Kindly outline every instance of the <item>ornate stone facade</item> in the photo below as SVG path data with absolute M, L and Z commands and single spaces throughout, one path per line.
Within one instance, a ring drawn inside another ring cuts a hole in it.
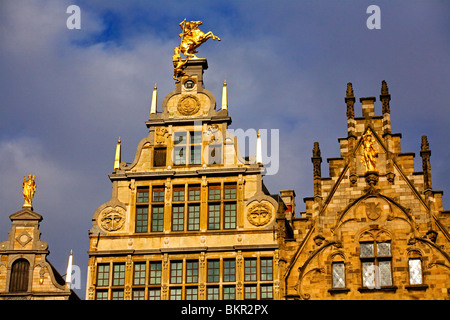
M 285 299 L 449 299 L 450 275 L 450 212 L 442 210 L 442 191 L 433 190 L 431 186 L 430 153 L 428 141 L 423 136 L 420 154 L 423 160 L 422 171 L 416 172 L 414 168 L 414 154 L 401 152 L 401 134 L 391 134 L 389 95 L 387 85 L 383 80 L 380 98 L 382 102 L 382 116 L 376 116 L 374 110 L 375 97 L 361 98 L 363 117 L 354 117 L 354 99 L 352 84 L 348 83 L 346 96 L 348 127 L 348 136 L 339 139 L 341 153 L 340 157 L 327 159 L 329 166 L 329 177 L 322 177 L 320 166 L 322 161 L 318 143 L 314 144 L 312 161 L 314 169 L 314 197 L 304 199 L 307 208 L 300 218 L 291 219 L 295 235 L 281 250 L 282 278 L 286 285 Z
M 0 300 L 79 300 L 79 297 L 67 286 L 65 281 L 47 259 L 48 252 L 48 244 L 40 239 L 39 223 L 43 220 L 41 215 L 33 211 L 33 207 L 24 205 L 23 209 L 11 215 L 12 226 L 8 240 L 0 243 Z
M 280 244 L 286 236 L 285 202 L 278 196 L 269 194 L 263 182 L 264 167 L 255 161 L 243 159 L 240 154 L 236 137 L 226 131 L 231 121 L 226 107 L 216 111 L 215 97 L 203 86 L 203 72 L 208 68 L 206 59 L 193 59 L 186 62 L 183 75 L 177 79 L 175 90 L 165 96 L 160 114 L 153 109 L 146 124 L 149 130 L 148 136 L 139 143 L 134 161 L 128 165 L 122 162 L 109 177 L 113 185 L 112 199 L 95 211 L 90 237 L 89 263 L 86 298 L 91 300 L 108 299 L 191 299 L 195 300 L 218 299 L 283 299 L 279 270 Z

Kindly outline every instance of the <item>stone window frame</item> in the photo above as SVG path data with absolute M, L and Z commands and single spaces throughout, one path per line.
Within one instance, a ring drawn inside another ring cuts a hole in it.
M 429 286 L 425 283 L 424 260 L 422 252 L 417 249 L 410 249 L 407 255 L 407 269 L 408 277 L 407 275 L 408 281 L 406 286 L 405 284 L 405 288 L 408 290 L 426 290 Z M 418 260 L 420 261 L 421 271 L 421 278 L 422 280 L 420 284 L 411 284 L 410 263 L 409 265 L 410 260 Z

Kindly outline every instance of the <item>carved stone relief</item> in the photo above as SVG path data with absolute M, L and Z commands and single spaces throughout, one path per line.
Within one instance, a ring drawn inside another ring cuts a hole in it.
M 262 226 L 268 224 L 272 217 L 272 206 L 267 203 L 257 203 L 253 205 L 248 209 L 248 211 L 247 218 L 250 223 L 256 226 Z
M 107 207 L 99 214 L 100 218 L 99 219 L 100 225 L 104 230 L 111 231 L 116 231 L 120 229 L 124 225 L 125 221 L 125 211 L 123 208 L 119 207 Z

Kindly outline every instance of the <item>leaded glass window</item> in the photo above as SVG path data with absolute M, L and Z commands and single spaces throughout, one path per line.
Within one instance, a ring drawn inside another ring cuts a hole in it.
M 360 244 L 360 257 L 362 264 L 362 286 L 370 289 L 379 288 L 387 286 L 392 286 L 391 255 L 391 242 L 365 242 Z
M 418 285 L 423 284 L 422 271 L 422 265 L 421 260 L 417 258 L 418 259 L 409 259 L 408 263 L 409 267 L 409 281 L 411 285 Z
M 374 248 L 373 243 L 361 243 L 361 247 L 360 245 L 361 251 L 361 257 L 373 257 L 374 255 Z
M 345 288 L 345 264 L 342 262 L 334 262 L 332 265 L 332 274 L 333 288 Z

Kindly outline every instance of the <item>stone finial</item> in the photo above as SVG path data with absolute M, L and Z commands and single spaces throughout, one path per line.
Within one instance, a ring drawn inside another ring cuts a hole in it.
M 388 87 L 386 82 L 384 79 L 382 82 L 381 95 L 389 95 Z
M 429 146 L 428 139 L 427 141 L 427 136 L 423 135 L 421 141 L 421 148 L 420 155 L 422 158 L 422 167 L 424 175 L 424 190 L 432 190 L 431 168 L 431 164 L 430 160 L 431 152 Z
M 427 141 L 427 136 L 425 135 L 422 136 L 421 145 L 421 151 L 430 151 L 429 146 L 428 139 Z
M 382 113 L 385 114 L 390 114 L 390 107 L 389 102 L 391 98 L 386 81 L 384 80 L 383 79 L 382 83 L 380 99 L 382 103 Z
M 313 157 L 321 157 L 321 152 L 319 147 L 319 143 L 318 142 L 314 142 L 313 153 Z
M 348 82 L 350 83 L 347 83 L 346 97 L 345 100 L 347 107 L 347 119 L 353 119 L 354 117 L 354 107 L 355 99 L 353 90 L 352 85 L 352 83 Z
M 350 83 L 347 83 L 346 97 L 348 98 L 352 98 L 352 97 L 354 98 L 353 88 L 352 87 L 352 83 L 348 82 Z
M 318 142 L 314 142 L 314 147 L 312 151 L 313 155 L 313 157 L 311 158 L 313 165 L 314 178 L 315 177 L 321 177 L 321 161 L 322 163 L 321 153 Z

